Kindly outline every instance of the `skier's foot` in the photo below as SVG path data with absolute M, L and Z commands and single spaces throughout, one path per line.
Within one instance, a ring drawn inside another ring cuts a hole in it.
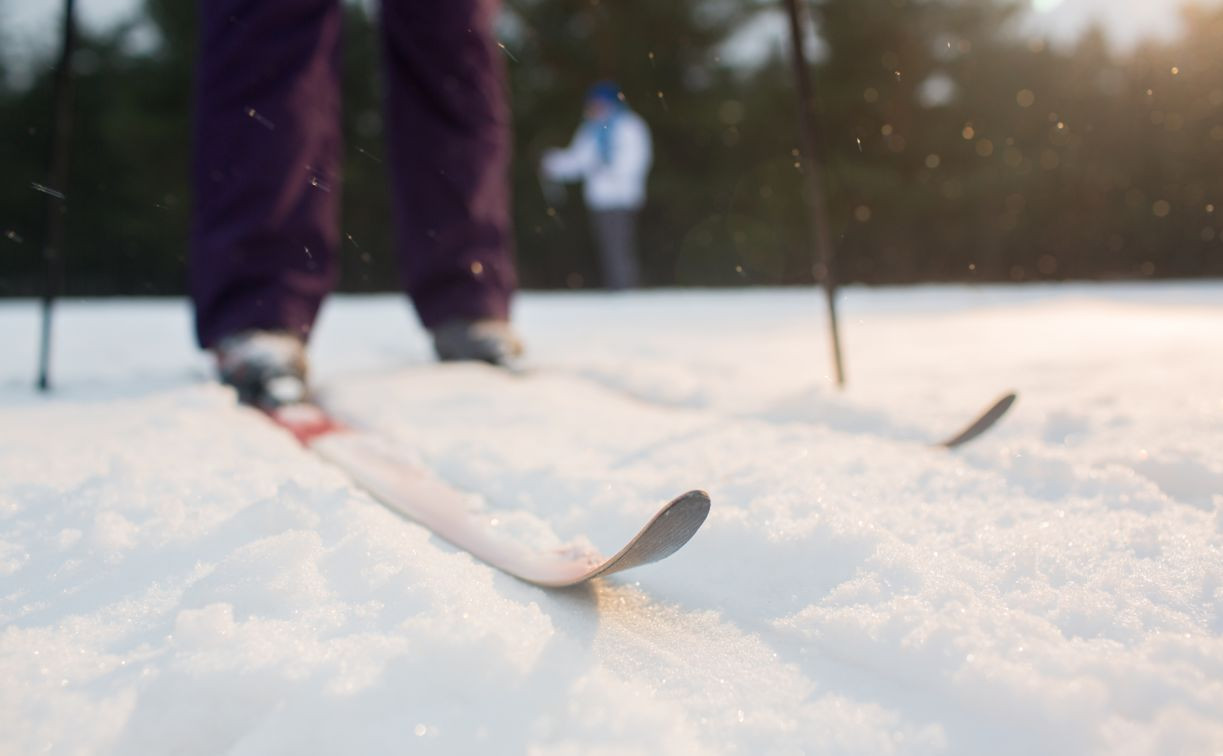
M 505 366 L 524 353 L 522 342 L 507 321 L 494 319 L 476 320 L 451 320 L 432 330 L 434 347 L 439 359 L 445 361 L 469 360 L 486 362 L 495 365 Z
M 302 340 L 290 333 L 282 331 L 248 330 L 226 337 L 217 344 L 215 350 L 221 382 L 236 388 L 240 402 L 271 412 L 286 406 L 303 403 L 307 400 L 306 376 L 307 370 L 305 346 Z

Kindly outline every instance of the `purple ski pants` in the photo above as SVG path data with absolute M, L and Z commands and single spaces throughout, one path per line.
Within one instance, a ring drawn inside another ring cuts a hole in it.
M 289 330 L 307 337 L 322 300 L 335 284 L 340 243 L 339 218 L 342 150 L 340 76 L 341 0 L 204 0 L 198 3 L 201 22 L 195 124 L 194 179 L 195 209 L 192 233 L 191 284 L 199 343 L 208 348 L 227 335 L 251 328 Z M 397 247 L 402 282 L 426 328 L 453 319 L 506 318 L 515 283 L 508 198 L 509 120 L 501 54 L 492 33 L 497 0 L 383 0 L 381 24 L 385 75 L 385 120 Z

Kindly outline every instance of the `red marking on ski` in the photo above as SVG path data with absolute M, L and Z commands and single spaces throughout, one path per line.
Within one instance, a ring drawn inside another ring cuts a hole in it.
M 346 430 L 344 426 L 333 419 L 323 410 L 315 405 L 303 403 L 284 406 L 264 412 L 274 423 L 288 431 L 304 446 L 309 447 L 317 438 L 339 431 Z

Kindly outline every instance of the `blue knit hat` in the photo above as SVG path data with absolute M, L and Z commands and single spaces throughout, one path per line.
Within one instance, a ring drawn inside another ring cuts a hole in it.
M 617 104 L 621 102 L 620 97 L 621 91 L 618 85 L 609 80 L 606 80 L 595 83 L 588 91 L 586 97 L 587 102 L 603 102 L 611 104 Z

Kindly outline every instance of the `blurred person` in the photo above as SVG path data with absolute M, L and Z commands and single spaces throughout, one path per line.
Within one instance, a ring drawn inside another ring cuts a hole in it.
M 216 352 L 221 380 L 235 387 L 242 401 L 268 409 L 305 400 L 307 372 L 305 345 L 322 301 L 336 283 L 342 158 L 340 71 L 342 0 L 210 0 L 198 4 L 201 24 L 196 90 L 191 286 L 199 344 Z M 500 50 L 491 32 L 497 0 L 383 1 L 381 12 L 388 164 L 391 177 L 396 246 L 402 283 L 441 360 L 480 360 L 500 365 L 520 354 L 523 346 L 509 324 L 509 305 L 517 281 L 512 257 L 507 168 L 510 159 L 509 116 Z
M 636 246 L 636 227 L 638 214 L 645 201 L 647 179 L 652 160 L 652 147 L 649 129 L 643 119 L 628 107 L 620 90 L 613 82 L 596 83 L 587 93 L 583 121 L 569 146 L 562 150 L 549 150 L 543 157 L 541 169 L 547 179 L 559 181 L 583 181 L 585 198 L 596 237 L 605 287 L 613 291 L 638 287 L 640 277 Z

